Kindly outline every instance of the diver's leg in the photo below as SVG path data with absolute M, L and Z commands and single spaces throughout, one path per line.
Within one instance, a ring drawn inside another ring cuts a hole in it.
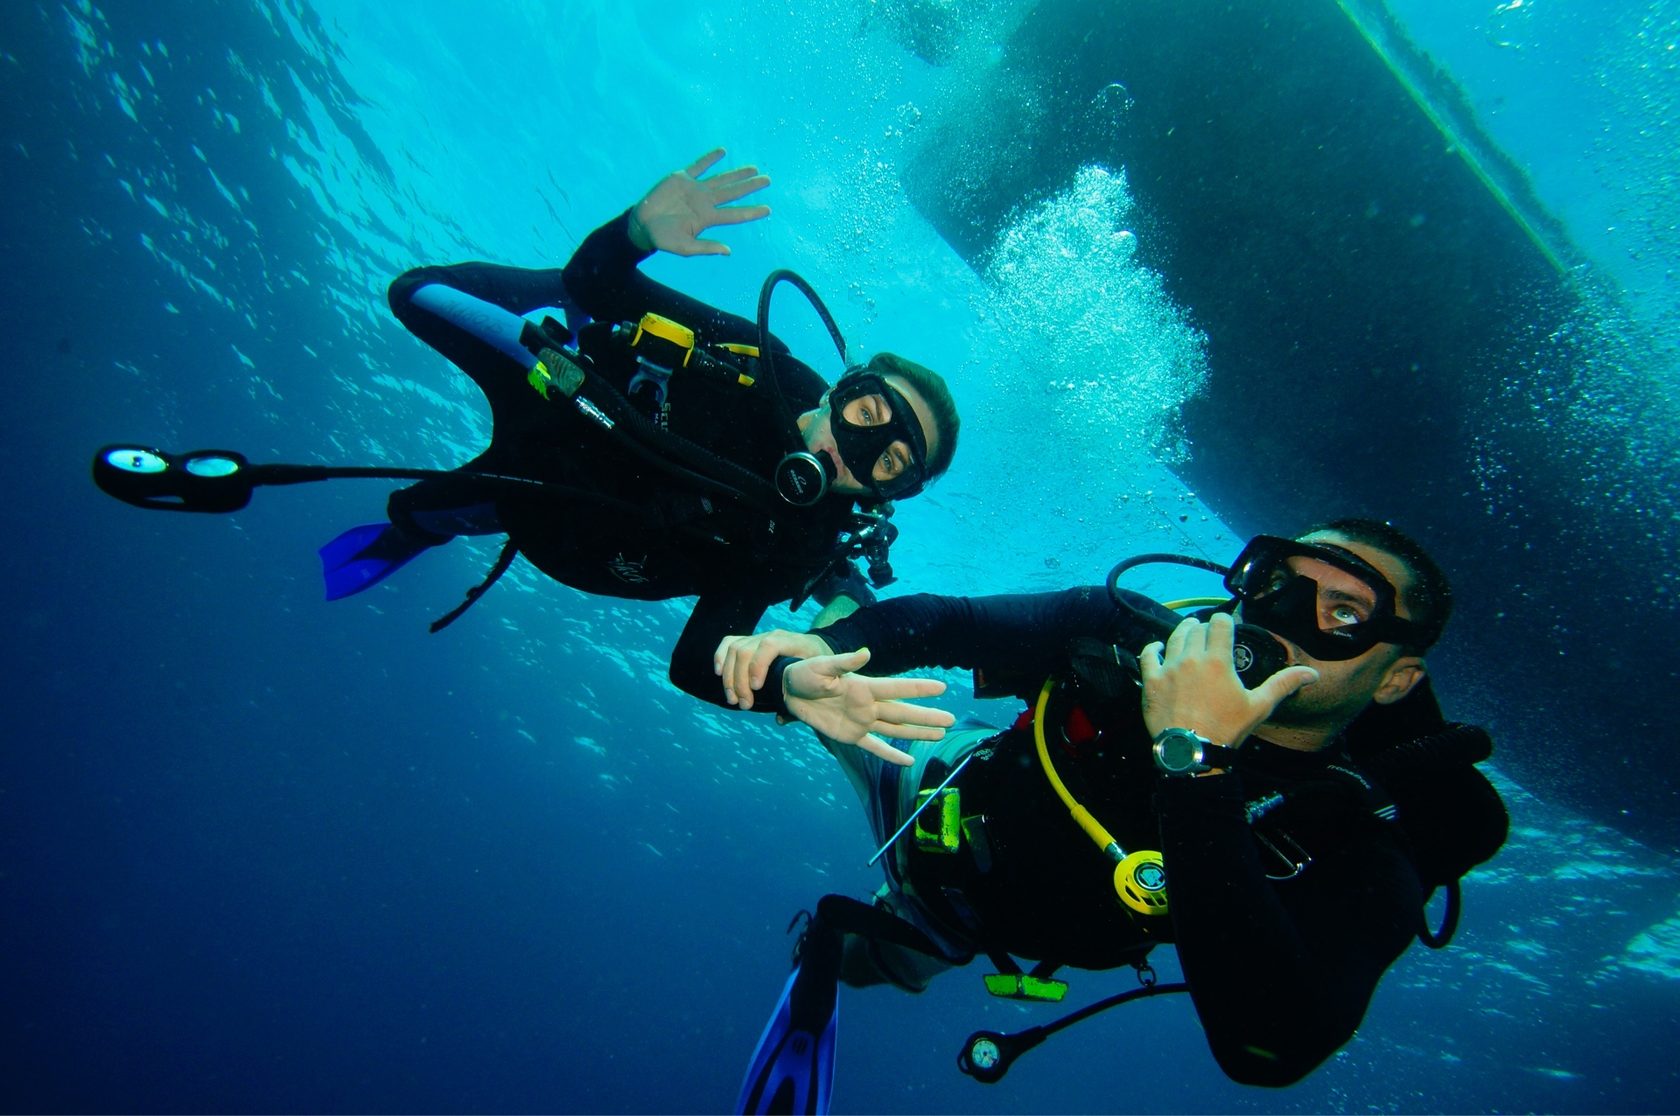
M 906 924 L 921 941 L 916 945 L 876 935 L 850 934 L 845 936 L 840 973 L 841 981 L 852 988 L 888 984 L 912 993 L 924 992 L 935 976 L 966 962 L 970 958 L 953 959 L 946 956 L 932 940 L 915 928 L 914 912 L 910 908 L 911 901 L 890 884 L 883 884 L 875 898 L 876 908 Z
M 795 953 L 795 967 L 755 1051 L 739 1095 L 738 1113 L 828 1113 L 831 1096 L 838 1015 L 838 992 L 852 940 L 879 940 L 911 953 L 937 954 L 938 947 L 909 923 L 880 908 L 840 895 L 823 896 L 802 932 Z
M 392 526 L 414 542 L 426 546 L 438 545 L 456 536 L 498 534 L 504 531 L 493 495 L 487 492 L 482 484 L 462 475 L 428 479 L 392 493 L 387 503 L 387 514 Z
M 736 1112 L 756 1114 L 783 1113 L 826 1114 L 830 1111 L 838 1020 L 838 977 L 842 948 L 842 932 L 822 921 L 823 906 L 832 896 L 818 904 L 818 912 L 805 926 L 795 952 L 794 969 L 756 1047 L 741 1086 Z
M 882 861 L 888 880 L 874 898 L 880 917 L 902 923 L 905 932 L 881 933 L 887 922 L 874 923 L 868 933 L 846 933 L 840 979 L 852 987 L 888 983 L 912 992 L 922 992 L 938 973 L 970 961 L 977 946 L 935 922 L 922 906 L 901 869 L 896 851 L 891 851 Z M 858 747 L 817 736 L 839 764 L 867 812 L 877 845 L 887 842 L 916 808 L 918 793 L 931 762 L 940 761 L 947 772 L 998 730 L 988 728 L 953 732 L 937 743 L 904 742 L 915 761 L 909 768 L 892 765 Z
M 455 536 L 498 533 L 502 530 L 493 499 L 470 477 L 456 475 L 429 479 L 393 493 L 387 503 L 388 522 L 360 525 L 342 533 L 319 549 L 327 600 L 335 600 L 359 593 L 382 581 L 426 549 L 445 543 Z
M 326 598 L 330 602 L 368 590 L 428 548 L 448 539 L 441 537 L 425 537 L 408 533 L 389 522 L 358 525 L 343 532 L 319 548 Z
M 885 861 L 889 881 L 873 905 L 839 895 L 824 896 L 801 936 L 793 972 L 757 1046 L 739 1095 L 737 1112 L 827 1112 L 831 1093 L 840 983 L 858 986 L 887 983 L 920 993 L 937 973 L 971 959 L 974 947 L 934 928 L 912 894 L 906 894 L 894 857 Z M 878 841 L 885 841 L 909 813 L 903 808 L 906 793 L 913 809 L 916 788 L 931 758 L 949 760 L 943 746 L 909 743 L 917 762 L 909 769 L 887 764 L 864 750 L 817 735 L 835 757 L 867 809 Z

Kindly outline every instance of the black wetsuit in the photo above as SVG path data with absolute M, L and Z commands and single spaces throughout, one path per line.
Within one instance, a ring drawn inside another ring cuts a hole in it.
M 1114 897 L 1111 863 L 1072 819 L 1041 771 L 1029 731 L 1020 726 L 998 737 L 989 755 L 959 775 L 964 816 L 983 815 L 987 863 L 966 842 L 957 856 L 914 853 L 907 882 L 938 927 L 985 950 L 1096 969 L 1125 964 L 1150 939 L 1174 941 L 1213 1054 L 1228 1076 L 1243 1083 L 1284 1086 L 1301 1078 L 1351 1038 L 1385 969 L 1403 952 L 1419 928 L 1427 891 L 1403 833 L 1325 769 L 1346 759 L 1340 745 L 1319 753 L 1294 752 L 1253 737 L 1242 746 L 1233 774 L 1173 780 L 1155 773 L 1135 690 L 1105 707 L 1094 740 L 1056 747 L 1054 763 L 1071 791 L 1129 850 L 1159 849 L 1167 869 L 1170 913 L 1144 935 Z M 975 599 L 911 595 L 874 605 L 817 632 L 838 653 L 869 646 L 871 673 L 890 674 L 936 665 L 1026 681 L 1019 692 L 1031 692 L 1047 675 L 1067 676 L 1070 640 L 1086 636 L 1136 651 L 1161 632 L 1115 607 L 1101 588 Z M 1251 827 L 1244 806 L 1273 790 L 1304 787 L 1324 793 L 1302 795 Z M 1288 873 L 1301 852 L 1311 861 L 1291 879 L 1268 879 Z
M 413 535 L 439 543 L 452 534 L 506 531 L 521 553 L 547 575 L 583 591 L 644 601 L 695 595 L 700 598 L 671 657 L 671 679 L 687 693 L 723 705 L 710 657 L 723 635 L 751 631 L 768 605 L 812 592 L 811 582 L 829 566 L 853 503 L 833 494 L 811 509 L 775 508 L 773 513 L 690 486 L 635 453 L 564 404 L 549 404 L 526 381 L 526 369 L 491 343 L 414 302 L 416 291 L 440 283 L 522 316 L 544 307 L 577 306 L 596 321 L 579 331 L 578 346 L 620 391 L 627 390 L 635 363 L 610 336 L 611 327 L 654 311 L 695 331 L 697 344 L 758 343 L 756 325 L 656 283 L 637 269 L 648 255 L 629 242 L 626 213 L 589 234 L 564 269 L 518 269 L 480 263 L 417 268 L 395 279 L 388 294 L 393 312 L 413 333 L 459 366 L 483 389 L 493 411 L 492 443 L 464 469 L 534 479 L 588 493 L 589 497 L 497 490 L 466 478 L 428 481 L 392 495 L 391 522 Z M 816 406 L 827 384 L 777 342 L 776 369 L 787 411 L 764 381 L 750 387 L 677 370 L 671 379 L 663 420 L 671 432 L 764 478 L 791 445 L 788 417 Z

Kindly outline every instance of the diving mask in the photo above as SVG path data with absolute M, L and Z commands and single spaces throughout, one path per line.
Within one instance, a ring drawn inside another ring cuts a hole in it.
M 854 478 L 883 500 L 907 497 L 919 492 L 926 482 L 926 439 L 918 418 L 904 395 L 875 373 L 861 367 L 848 372 L 833 387 L 829 396 L 832 430 L 839 454 Z M 869 396 L 879 396 L 889 413 L 884 421 L 871 425 L 855 425 L 846 416 L 847 404 Z M 886 479 L 877 479 L 874 474 L 876 466 L 894 443 L 901 443 L 908 447 L 907 459 L 901 472 Z
M 1325 662 L 1352 660 L 1382 642 L 1427 648 L 1439 634 L 1437 629 L 1397 616 L 1395 587 L 1381 572 L 1349 550 L 1339 546 L 1260 535 L 1251 540 L 1226 573 L 1225 586 L 1241 604 L 1243 619 L 1293 643 L 1308 655 Z M 1317 560 L 1352 576 L 1357 586 L 1328 589 L 1300 571 L 1300 562 L 1291 559 Z

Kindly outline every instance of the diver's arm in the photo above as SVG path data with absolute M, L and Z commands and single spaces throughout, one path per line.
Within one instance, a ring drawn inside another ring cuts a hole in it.
M 1381 975 L 1410 942 L 1424 898 L 1415 873 L 1396 846 L 1371 834 L 1349 834 L 1349 848 L 1325 850 L 1298 880 L 1269 881 L 1245 814 L 1241 776 L 1227 775 L 1163 780 L 1157 796 L 1163 858 L 1170 867 L 1170 914 L 1181 964 L 1212 1052 L 1226 1074 L 1240 1083 L 1281 1087 L 1299 1080 L 1349 1040 L 1358 1026 Z
M 756 330 L 752 322 L 719 311 L 650 279 L 639 271 L 639 264 L 653 254 L 656 242 L 684 252 L 686 244 L 717 244 L 679 236 L 663 226 L 677 221 L 677 203 L 656 206 L 649 214 L 654 239 L 643 229 L 644 246 L 632 242 L 629 210 L 588 234 L 564 269 L 523 269 L 477 262 L 415 268 L 392 282 L 388 294 L 393 313 L 418 334 L 437 316 L 415 305 L 414 295 L 429 284 L 441 284 L 520 316 L 543 307 L 577 306 L 596 319 L 611 321 L 637 320 L 646 310 L 658 311 L 715 339 L 750 339 Z M 693 185 L 697 191 L 717 184 L 728 201 L 754 180 L 732 179 L 736 171 Z M 765 207 L 713 208 L 713 224 L 751 219 L 769 212 Z M 645 210 L 664 186 L 663 181 L 634 209 Z
M 920 594 L 894 598 L 863 609 L 813 632 L 838 653 L 868 647 L 872 653 L 871 674 L 891 674 L 933 666 L 1046 675 L 1065 665 L 1069 640 L 1082 636 L 1115 638 L 1124 621 L 1101 587 L 1086 587 L 1056 592 L 986 596 L 969 598 Z
M 876 603 L 803 635 L 778 630 L 748 637 L 731 637 L 716 649 L 714 668 L 733 698 L 746 696 L 745 706 L 785 714 L 783 674 L 797 658 L 869 648 L 871 674 L 889 675 L 932 666 L 973 669 L 1003 677 L 1031 679 L 1032 685 L 1066 666 L 1069 643 L 1077 637 L 1101 638 L 1129 649 L 1140 645 L 1178 617 L 1158 604 L 1130 591 L 1121 591 L 1141 616 L 1115 607 L 1104 589 L 1092 587 L 1048 593 L 965 598 L 918 594 Z
M 626 210 L 593 231 L 581 242 L 562 271 L 562 277 L 577 304 L 594 319 L 609 321 L 634 319 L 655 303 L 673 305 L 687 297 L 648 278 L 639 271 L 639 265 L 654 254 L 652 249 L 640 249 L 631 241 L 628 230 L 630 212 Z
M 769 215 L 768 205 L 736 206 L 729 204 L 770 185 L 752 166 L 733 169 L 707 179 L 701 178 L 725 153 L 715 148 L 684 168 L 662 177 L 636 205 L 588 235 L 564 268 L 564 279 L 577 304 L 594 319 L 612 322 L 638 320 L 644 312 L 655 311 L 695 330 L 702 340 L 752 342 L 756 336 L 756 323 L 720 311 L 652 280 L 640 271 L 638 266 L 658 249 L 680 255 L 729 254 L 727 244 L 698 235 L 711 227 L 758 220 Z
M 832 649 L 817 635 L 777 629 L 762 633 L 725 636 L 713 653 L 713 671 L 720 679 L 726 702 L 744 710 L 753 710 L 773 669 L 776 676 L 762 711 L 786 713 L 781 679 L 787 663 L 777 666 L 778 658 L 791 657 L 788 661 L 832 654 Z M 811 598 L 823 605 L 812 626 L 819 629 L 876 601 L 874 593 L 849 559 L 838 563 L 843 573 L 831 571 L 810 590 Z
M 635 247 L 642 250 L 661 250 L 682 256 L 730 254 L 728 244 L 699 235 L 712 227 L 758 221 L 770 215 L 769 205 L 736 206 L 729 204 L 769 187 L 770 180 L 751 165 L 731 169 L 706 179 L 701 178 L 726 154 L 722 148 L 714 148 L 680 170 L 664 175 L 630 211 L 629 236 Z
M 700 595 L 672 653 L 669 670 L 670 681 L 682 691 L 714 705 L 731 707 L 713 664 L 713 653 L 725 637 L 735 632 L 751 632 L 773 601 L 762 596 L 738 592 L 716 591 Z
M 944 692 L 945 683 L 930 679 L 871 678 L 854 673 L 869 661 L 867 650 L 843 656 L 818 655 L 798 663 L 804 670 L 790 676 L 784 703 L 781 671 L 776 676 L 776 702 L 757 707 L 795 717 L 840 742 L 854 744 L 892 763 L 909 764 L 912 757 L 886 743 L 882 736 L 937 741 L 955 719 L 945 711 L 908 704 L 903 698 L 936 696 Z M 725 594 L 702 595 L 672 657 L 670 677 L 681 690 L 714 704 L 727 705 L 725 690 L 714 672 L 710 654 L 696 658 L 709 640 L 720 640 L 716 633 L 740 627 L 749 631 L 769 603 Z
M 659 250 L 685 256 L 730 254 L 726 243 L 699 236 L 709 228 L 760 220 L 771 213 L 766 205 L 737 206 L 729 204 L 769 186 L 769 179 L 750 166 L 732 169 L 707 179 L 700 178 L 723 157 L 722 148 L 705 153 L 684 169 L 665 174 L 634 206 L 587 236 L 565 268 L 565 277 L 583 309 L 599 321 L 633 320 L 650 308 L 700 330 L 706 316 L 720 313 L 657 283 L 640 273 L 639 264 Z M 749 338 L 751 324 L 725 315 L 734 337 Z M 711 336 L 712 341 L 729 339 L 721 334 Z
M 757 327 L 751 320 L 726 312 L 654 280 L 640 271 L 638 265 L 654 253 L 641 251 L 631 242 L 628 231 L 629 210 L 590 233 L 561 272 L 566 290 L 577 306 L 595 320 L 610 322 L 638 321 L 647 311 L 657 313 L 690 328 L 704 341 L 756 343 Z M 778 342 L 778 357 L 786 348 Z
M 727 244 L 698 235 L 709 228 L 758 220 L 769 215 L 768 205 L 737 206 L 729 204 L 770 185 L 752 166 L 737 168 L 706 179 L 699 178 L 724 155 L 722 149 L 713 149 L 682 170 L 665 176 L 635 205 L 586 236 L 563 271 L 563 279 L 575 305 L 596 320 L 616 323 L 637 320 L 652 311 L 691 328 L 702 343 L 760 344 L 757 322 L 719 309 L 651 279 L 638 266 L 658 250 L 686 256 L 728 254 Z M 820 376 L 791 356 L 785 344 L 773 336 L 766 342 L 774 347 L 782 392 L 797 407 L 810 406 L 827 386 Z

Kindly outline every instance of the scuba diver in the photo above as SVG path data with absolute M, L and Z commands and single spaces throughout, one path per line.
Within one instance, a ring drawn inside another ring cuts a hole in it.
M 1435 949 L 1447 944 L 1459 918 L 1459 879 L 1502 847 L 1509 820 L 1498 793 L 1474 765 L 1492 754 L 1485 730 L 1444 720 L 1428 681 L 1424 655 L 1440 636 L 1452 603 L 1445 575 L 1414 541 L 1384 522 L 1349 518 L 1288 538 L 1257 536 L 1228 569 L 1200 559 L 1148 554 L 1119 564 L 1103 588 L 972 599 L 916 595 L 872 605 L 807 634 L 778 631 L 723 640 L 714 659 L 733 705 L 773 710 L 814 727 L 869 810 L 887 880 L 871 904 L 831 894 L 807 918 L 784 995 L 760 1042 L 738 1098 L 740 1112 L 825 1112 L 831 1091 L 838 985 L 890 984 L 919 993 L 937 973 L 985 954 L 995 969 L 984 981 L 995 996 L 1059 1002 L 1068 989 L 1055 970 L 1135 967 L 1141 986 L 1015 1035 L 976 1031 L 957 1058 L 961 1070 L 994 1083 L 1017 1057 L 1059 1029 L 1121 1001 L 1187 990 L 1218 1066 L 1238 1083 L 1283 1087 L 1302 1078 L 1353 1037 L 1381 976 L 1416 936 Z M 1010 728 L 939 732 L 952 718 L 910 717 L 853 673 L 864 665 L 885 674 L 935 666 L 973 669 L 978 696 L 1017 695 L 1029 704 Z M 1177 561 L 1222 573 L 1229 598 L 1160 604 L 1118 586 L 1123 571 L 1149 561 Z M 1175 945 L 1185 981 L 1161 985 L 1146 958 L 1162 942 Z M 1425 905 L 1437 887 L 1448 896 L 1440 930 L 1431 928 Z M 905 738 L 909 753 L 887 746 L 881 736 Z M 1212 605 L 1187 619 L 1171 609 Z
M 892 501 L 913 496 L 950 466 L 957 442 L 959 415 L 941 376 L 890 352 L 858 365 L 847 362 L 844 340 L 815 293 L 793 272 L 777 271 L 764 282 L 755 322 L 726 313 L 645 277 L 638 265 L 658 250 L 681 255 L 729 254 L 726 244 L 699 235 L 709 228 L 763 219 L 768 205 L 730 205 L 770 184 L 751 165 L 703 177 L 725 154 L 717 148 L 660 180 L 638 203 L 586 237 L 564 269 L 525 269 L 479 263 L 416 268 L 395 279 L 388 292 L 392 312 L 407 328 L 470 375 L 488 399 L 494 427 L 489 447 L 453 471 L 256 465 L 227 450 L 178 455 L 142 446 L 105 447 L 95 459 L 94 478 L 113 495 L 144 507 L 225 512 L 243 506 L 253 487 L 347 476 L 414 477 L 420 481 L 390 496 L 386 520 L 348 530 L 320 549 L 328 600 L 366 591 L 423 552 L 460 535 L 505 534 L 508 542 L 488 576 L 433 631 L 458 618 L 521 554 L 547 575 L 583 591 L 630 599 L 699 598 L 671 656 L 670 678 L 684 692 L 718 701 L 708 657 L 723 635 L 752 629 L 771 603 L 844 596 L 863 601 L 891 580 Z M 810 299 L 847 367 L 832 387 L 769 332 L 770 295 L 785 282 Z M 551 307 L 567 320 L 526 318 Z M 853 563 L 868 561 L 868 585 Z

